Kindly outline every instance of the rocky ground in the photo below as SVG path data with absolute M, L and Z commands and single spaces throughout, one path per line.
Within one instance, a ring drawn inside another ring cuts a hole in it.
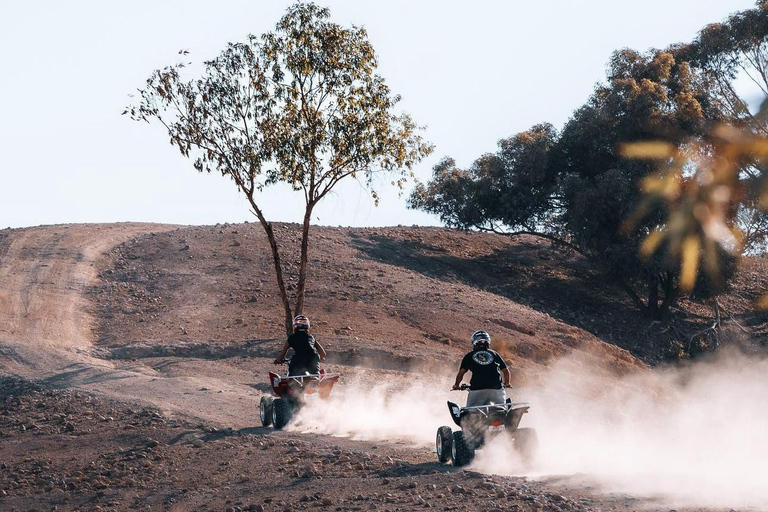
M 590 511 L 670 510 L 665 504 L 645 497 L 604 493 L 585 475 L 522 477 L 456 469 L 437 463 L 429 433 L 401 439 L 384 434 L 355 439 L 353 433 L 320 434 L 308 428 L 276 432 L 258 424 L 258 399 L 270 391 L 265 378 L 282 340 L 282 321 L 263 235 L 256 225 L 185 227 L 127 224 L 95 226 L 58 226 L 0 232 L 0 474 L 0 510 L 215 510 L 301 510 Z M 514 383 L 521 388 L 544 385 L 549 365 L 568 355 L 581 373 L 613 376 L 647 372 L 647 364 L 668 355 L 668 338 L 631 312 L 631 306 L 577 261 L 532 238 L 514 242 L 501 237 L 428 228 L 345 229 L 325 228 L 315 230 L 307 304 L 316 334 L 330 352 L 325 368 L 345 375 L 340 393 L 357 387 L 360 395 L 382 383 L 412 387 L 403 400 L 449 381 L 472 329 L 487 328 L 514 371 Z M 766 319 L 747 308 L 766 286 L 763 262 L 749 260 L 734 292 L 722 302 L 731 315 L 752 330 L 759 345 Z M 286 248 L 297 242 L 290 225 L 279 225 L 278 232 Z M 702 324 L 708 322 L 701 305 L 682 303 Z
M 278 432 L 258 426 L 240 429 L 220 428 L 188 418 L 167 418 L 155 407 L 124 403 L 78 391 L 45 388 L 17 378 L 1 378 L 0 385 L 0 505 L 3 511 L 101 511 L 118 510 L 285 511 L 311 510 L 356 511 L 368 510 L 397 511 L 433 509 L 447 511 L 590 511 L 626 509 L 633 500 L 628 497 L 617 508 L 616 499 L 571 492 L 556 485 L 514 477 L 503 477 L 452 468 L 438 463 L 431 449 L 404 443 L 356 441 L 313 434 Z

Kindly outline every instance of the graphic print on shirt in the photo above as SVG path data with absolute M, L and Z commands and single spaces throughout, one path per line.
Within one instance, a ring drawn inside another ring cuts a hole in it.
M 482 350 L 472 353 L 473 359 L 477 364 L 485 366 L 491 364 L 494 360 L 494 356 L 489 351 Z

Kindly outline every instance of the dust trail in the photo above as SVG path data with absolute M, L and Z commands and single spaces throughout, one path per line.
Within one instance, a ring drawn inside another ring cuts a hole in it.
M 450 397 L 448 380 L 436 384 L 434 380 L 413 380 L 406 386 L 384 383 L 378 384 L 371 388 L 370 382 L 361 378 L 355 378 L 334 389 L 333 395 L 326 401 L 309 399 L 307 405 L 299 413 L 290 428 L 300 431 L 309 431 L 368 440 L 401 440 L 420 445 L 432 443 L 437 427 L 450 422 L 446 401 Z M 454 400 L 464 398 L 459 396 L 452 396 Z
M 529 476 L 571 475 L 607 491 L 663 498 L 672 506 L 768 507 L 768 359 L 725 353 L 713 360 L 684 367 L 664 368 L 622 378 L 603 374 L 584 359 L 566 358 L 551 366 L 543 380 L 544 388 L 515 390 L 514 399 L 531 402 L 532 409 L 520 425 L 537 428 L 541 444 L 539 462 Z M 421 445 L 432 445 L 437 426 L 452 424 L 445 403 L 448 398 L 463 405 L 464 393 L 449 393 L 447 381 L 413 381 L 407 386 L 397 388 L 383 384 L 373 388 L 361 381 L 346 383 L 328 403 L 308 405 L 300 414 L 292 428 L 369 440 L 406 440 Z M 526 474 L 508 440 L 500 439 L 479 451 L 471 469 L 489 473 L 517 475 Z
M 744 507 L 766 508 L 768 501 L 768 358 L 750 358 L 730 351 L 710 361 L 682 367 L 664 368 L 621 379 L 607 376 L 577 357 L 564 359 L 552 366 L 543 380 L 546 388 L 524 390 L 518 397 L 533 404 L 527 425 L 537 428 L 541 444 L 539 461 L 531 476 L 552 475 L 577 475 L 572 484 L 586 481 L 591 485 L 596 484 L 607 492 L 619 492 L 662 499 L 671 506 Z M 520 475 L 524 473 L 509 444 L 503 442 L 479 452 L 473 468 L 485 472 Z
M 541 441 L 541 472 L 553 474 L 587 473 L 608 490 L 667 497 L 672 504 L 696 506 L 765 507 L 768 502 L 768 358 L 751 358 L 732 352 L 722 354 L 714 360 L 685 367 L 661 369 L 619 381 L 595 376 L 585 368 L 574 367 L 573 361 L 565 360 L 551 368 L 546 389 L 530 392 L 530 399 L 535 405 L 530 418 L 539 431 Z M 595 395 L 596 386 L 603 390 Z

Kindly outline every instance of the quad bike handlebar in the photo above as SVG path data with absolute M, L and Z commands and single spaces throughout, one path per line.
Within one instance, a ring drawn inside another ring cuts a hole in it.
M 466 391 L 470 390 L 470 386 L 466 383 L 462 383 L 458 388 L 451 388 L 451 391 Z M 502 389 L 509 388 L 507 389 L 512 389 L 513 387 L 511 384 L 510 385 L 504 386 L 503 385 Z

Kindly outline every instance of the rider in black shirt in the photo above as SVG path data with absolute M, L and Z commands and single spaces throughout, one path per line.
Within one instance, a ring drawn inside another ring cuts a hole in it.
M 503 388 L 511 387 L 510 382 L 511 375 L 503 358 L 496 352 L 490 349 L 490 335 L 484 331 L 475 331 L 471 338 L 473 350 L 465 355 L 461 363 L 453 388 L 455 390 L 459 389 L 461 381 L 469 370 L 472 374 L 470 382 L 470 389 L 467 399 L 467 406 L 484 405 L 491 403 L 504 403 L 506 398 Z
M 297 315 L 293 320 L 293 325 L 294 333 L 289 336 L 274 363 L 279 364 L 284 362 L 286 354 L 290 348 L 294 349 L 294 353 L 289 365 L 288 375 L 302 375 L 307 374 L 314 375 L 318 374 L 320 369 L 319 365 L 320 361 L 325 358 L 326 353 L 322 346 L 315 339 L 313 335 L 309 334 L 310 322 L 308 318 L 304 315 Z

